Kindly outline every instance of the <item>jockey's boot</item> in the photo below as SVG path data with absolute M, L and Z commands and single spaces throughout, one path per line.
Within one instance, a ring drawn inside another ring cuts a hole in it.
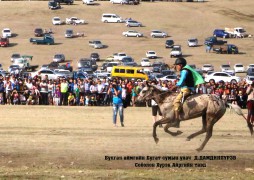
M 172 124 L 172 128 L 173 127 L 179 128 L 180 126 L 179 113 L 179 111 L 177 110 L 175 110 L 175 120 Z

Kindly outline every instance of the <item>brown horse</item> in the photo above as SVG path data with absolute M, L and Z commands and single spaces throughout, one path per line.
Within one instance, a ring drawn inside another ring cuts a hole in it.
M 182 110 L 180 112 L 180 120 L 183 121 L 193 119 L 201 116 L 202 120 L 203 126 L 201 130 L 188 136 L 187 141 L 197 136 L 206 132 L 206 136 L 205 139 L 201 145 L 196 151 L 202 151 L 205 146 L 211 137 L 212 136 L 213 128 L 214 124 L 225 114 L 226 110 L 226 105 L 218 96 L 210 94 L 195 94 L 188 97 L 184 102 L 182 106 Z M 182 133 L 181 131 L 173 132 L 169 131 L 168 128 L 173 126 L 175 118 L 173 107 L 173 102 L 178 93 L 170 91 L 163 91 L 156 86 L 147 84 L 147 86 L 143 88 L 138 97 L 137 101 L 146 101 L 152 99 L 154 99 L 160 108 L 163 115 L 162 119 L 154 123 L 153 128 L 153 136 L 156 143 L 158 143 L 159 140 L 156 133 L 156 126 L 163 124 L 168 124 L 164 127 L 164 131 L 168 133 L 173 136 L 176 136 Z M 249 126 L 251 134 L 253 134 L 253 126 L 251 130 Z

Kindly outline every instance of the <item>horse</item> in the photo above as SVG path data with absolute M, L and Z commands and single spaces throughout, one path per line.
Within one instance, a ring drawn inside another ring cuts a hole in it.
M 209 140 L 212 136 L 213 128 L 214 124 L 220 120 L 226 111 L 226 103 L 221 98 L 216 95 L 212 94 L 193 94 L 187 97 L 186 97 L 182 105 L 182 108 L 179 114 L 180 121 L 190 120 L 195 118 L 202 117 L 202 123 L 203 125 L 201 130 L 188 136 L 186 140 L 189 141 L 193 138 L 197 136 L 206 132 L 206 136 L 203 142 L 200 147 L 196 149 L 198 152 L 203 150 L 205 146 Z M 147 84 L 141 91 L 137 99 L 137 102 L 147 101 L 151 99 L 155 100 L 159 107 L 162 113 L 163 117 L 161 120 L 155 122 L 153 126 L 153 137 L 156 143 L 160 142 L 157 136 L 156 131 L 157 126 L 162 124 L 166 124 L 163 130 L 173 136 L 181 135 L 181 131 L 174 132 L 168 131 L 169 127 L 174 127 L 175 115 L 173 106 L 173 102 L 176 97 L 178 93 L 171 91 L 164 91 L 155 85 L 151 85 Z M 252 136 L 253 132 L 253 126 L 248 126 Z M 237 114 L 244 116 L 241 112 Z M 236 106 L 231 106 L 234 108 Z

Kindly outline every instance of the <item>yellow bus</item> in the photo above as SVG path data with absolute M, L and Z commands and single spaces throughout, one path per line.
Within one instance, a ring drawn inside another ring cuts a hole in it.
M 148 80 L 148 75 L 144 72 L 143 68 L 139 67 L 123 66 L 113 66 L 111 73 L 111 77 L 113 78 L 115 77 L 119 77 L 123 79 L 132 79 L 139 80 L 137 79 L 144 80 Z

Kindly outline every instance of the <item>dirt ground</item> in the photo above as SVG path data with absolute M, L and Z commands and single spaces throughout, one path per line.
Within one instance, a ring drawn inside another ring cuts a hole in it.
M 152 135 L 151 109 L 144 107 L 134 108 L 128 107 L 125 111 L 125 127 L 113 128 L 112 123 L 112 107 L 56 107 L 34 106 L 0 106 L 0 179 L 7 179 L 147 179 L 254 179 L 253 165 L 254 155 L 254 144 L 243 118 L 229 112 L 215 125 L 213 136 L 201 154 L 195 151 L 203 141 L 204 135 L 199 136 L 191 141 L 185 141 L 187 136 L 201 129 L 201 119 L 190 120 L 182 123 L 180 130 L 185 133 L 177 137 L 171 137 L 160 128 L 158 130 L 159 143 L 155 144 Z M 193 48 L 187 47 L 187 39 L 191 37 L 197 37 L 202 45 L 205 37 L 212 35 L 213 29 L 218 28 L 242 26 L 250 33 L 254 35 L 253 16 L 253 9 L 254 1 L 248 0 L 211 0 L 204 3 L 173 3 L 165 2 L 143 3 L 139 6 L 129 6 L 113 5 L 108 2 L 100 2 L 95 6 L 84 6 L 79 0 L 72 6 L 63 6 L 62 10 L 50 11 L 47 7 L 47 2 L 0 2 L 1 28 L 8 27 L 17 35 L 10 39 L 12 45 L 7 48 L 0 48 L 2 65 L 6 69 L 10 64 L 10 57 L 12 53 L 17 52 L 34 56 L 32 64 L 45 64 L 50 62 L 55 53 L 64 53 L 69 60 L 76 66 L 76 61 L 82 57 L 88 57 L 91 52 L 99 52 L 102 59 L 115 52 L 123 51 L 135 58 L 138 63 L 147 50 L 155 50 L 162 60 L 171 64 L 174 60 L 169 57 L 169 50 L 164 48 L 165 39 L 150 39 L 149 32 L 153 29 L 166 30 L 175 42 L 182 45 L 184 56 L 191 64 L 195 64 L 200 67 L 203 63 L 212 63 L 217 69 L 220 64 L 229 62 L 233 64 L 241 62 L 245 65 L 253 63 L 254 46 L 252 38 L 242 39 L 228 39 L 229 42 L 238 45 L 241 53 L 237 55 L 221 55 L 205 52 L 204 46 Z M 105 24 L 100 21 L 101 13 L 116 13 L 125 18 L 130 17 L 144 23 L 144 28 L 134 28 L 144 33 L 147 37 L 138 39 L 121 37 L 121 33 L 128 29 L 122 24 Z M 30 44 L 28 40 L 33 36 L 33 31 L 35 27 L 53 28 L 56 45 L 52 46 L 34 45 Z M 50 19 L 55 16 L 59 16 L 63 19 L 72 16 L 83 18 L 88 21 L 88 25 L 73 26 L 69 25 L 53 26 Z M 82 38 L 64 39 L 64 33 L 67 28 L 73 28 L 75 32 L 84 31 L 86 36 Z M 236 156 L 236 160 L 194 160 L 195 156 Z M 99 50 L 95 50 L 88 46 L 88 40 L 99 39 L 109 47 Z M 193 167 L 139 167 L 142 163 L 147 165 L 168 164 L 179 163 L 183 166 L 192 165 Z M 145 160 L 123 160 L 128 156 L 141 156 Z M 146 160 L 147 156 L 158 156 L 158 158 L 150 161 Z M 169 156 L 176 156 L 177 160 L 164 160 Z M 117 156 L 115 160 L 108 160 L 108 156 Z M 179 160 L 184 156 L 191 156 L 186 160 Z
M 75 178 L 82 179 L 162 179 L 169 178 L 184 179 L 188 178 L 193 179 L 250 179 L 254 177 L 253 162 L 254 144 L 247 127 L 245 120 L 234 113 L 226 112 L 226 115 L 215 125 L 213 136 L 208 143 L 203 152 L 198 153 L 194 150 L 199 147 L 205 136 L 201 135 L 191 141 L 185 140 L 188 135 L 197 131 L 201 128 L 201 119 L 199 118 L 181 123 L 180 130 L 184 133 L 177 137 L 172 137 L 164 132 L 162 128 L 157 128 L 158 136 L 161 140 L 157 145 L 152 138 L 152 127 L 151 108 L 145 107 L 129 107 L 125 109 L 125 127 L 113 127 L 112 120 L 112 107 L 67 107 L 33 106 L 6 106 L 0 108 L 1 119 L 0 124 L 0 157 L 0 178 L 38 178 L 53 179 L 62 178 L 71 179 Z M 195 156 L 236 156 L 236 160 L 204 160 L 202 159 L 194 160 Z M 192 164 L 193 167 L 138 167 L 142 164 L 169 164 L 178 163 L 187 166 L 186 163 Z M 128 156 L 140 156 L 145 159 L 130 160 L 124 159 Z M 160 157 L 160 159 L 155 159 L 147 160 L 147 156 L 155 157 Z M 174 157 L 179 159 L 166 160 L 165 157 Z M 183 156 L 191 158 L 180 160 Z M 177 131 L 173 127 L 171 131 Z M 194 167 L 197 166 L 207 166 L 205 167 Z M 114 155 L 116 159 L 112 159 Z

